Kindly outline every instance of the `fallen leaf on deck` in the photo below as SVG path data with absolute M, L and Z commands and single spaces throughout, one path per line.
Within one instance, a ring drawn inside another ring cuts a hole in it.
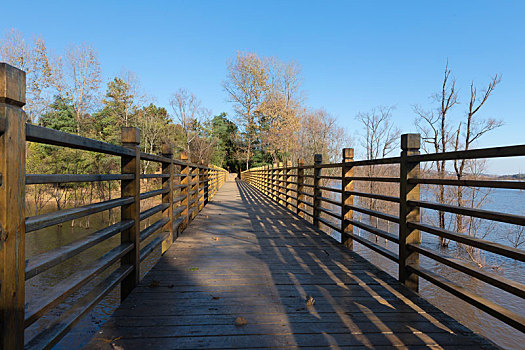
M 213 301 L 214 300 L 217 300 L 221 298 L 217 296 L 212 296 Z
M 313 306 L 315 303 L 315 299 L 311 296 L 308 295 L 306 299 L 306 305 L 309 306 Z
M 247 320 L 245 318 L 238 316 L 235 320 L 235 325 L 238 326 L 243 326 L 247 324 Z
M 123 350 L 125 349 L 121 346 L 117 345 L 113 343 L 111 343 L 112 349 L 115 350 Z
M 149 287 L 151 288 L 155 288 L 160 286 L 160 282 L 156 280 L 154 280 L 150 283 Z
M 190 271 L 197 271 L 200 269 L 197 267 L 194 267 L 190 268 Z
M 217 237 L 213 237 L 214 240 L 218 241 L 220 239 Z

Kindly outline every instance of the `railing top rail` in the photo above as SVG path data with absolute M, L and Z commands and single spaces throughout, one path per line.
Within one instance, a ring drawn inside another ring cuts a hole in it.
M 134 156 L 135 152 L 131 149 L 121 146 L 81 136 L 27 123 L 26 126 L 26 139 L 27 141 L 70 148 L 107 154 L 118 156 Z M 226 171 L 225 169 L 218 167 L 183 161 L 149 153 L 141 152 L 140 155 L 141 160 L 146 160 L 165 163 L 171 162 L 178 165 L 187 165 L 196 168 L 210 170 Z M 0 126 L 5 125 L 5 118 L 0 118 Z

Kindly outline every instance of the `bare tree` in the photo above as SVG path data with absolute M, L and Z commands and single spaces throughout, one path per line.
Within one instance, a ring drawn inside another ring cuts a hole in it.
M 387 157 L 397 147 L 399 140 L 400 130 L 394 126 L 391 120 L 394 107 L 390 106 L 381 106 L 365 113 L 360 113 L 355 117 L 363 125 L 362 146 L 366 153 L 366 159 L 370 160 Z M 376 177 L 392 175 L 395 170 L 388 166 L 370 165 L 360 169 L 362 169 L 367 177 Z M 392 194 L 392 186 L 388 186 L 384 183 L 372 181 L 368 181 L 359 185 L 364 187 L 365 192 L 372 193 Z M 368 208 L 372 210 L 381 210 L 387 212 L 392 212 L 396 207 L 390 203 L 371 198 L 363 198 L 361 199 Z M 374 220 L 374 225 L 378 227 L 380 219 L 369 217 Z
M 228 74 L 226 79 L 223 83 L 223 87 L 229 96 L 229 101 L 233 103 L 235 111 L 245 139 L 245 153 L 246 167 L 248 168 L 259 129 L 259 123 L 256 119 L 258 114 L 256 113 L 264 99 L 265 94 L 268 89 L 267 69 L 263 60 L 253 53 L 244 53 L 238 52 L 234 61 L 228 62 Z
M 417 105 L 414 109 L 417 115 L 416 126 L 423 136 L 425 150 L 437 153 L 452 151 L 468 150 L 481 136 L 503 124 L 495 119 L 481 120 L 477 118 L 477 114 L 501 80 L 501 76 L 495 75 L 491 80 L 479 99 L 477 95 L 477 89 L 472 82 L 470 86 L 470 96 L 468 109 L 465 114 L 465 120 L 457 122 L 457 126 L 453 127 L 449 117 L 451 111 L 459 102 L 455 79 L 451 77 L 451 71 L 447 63 L 440 93 L 433 96 L 433 100 L 439 105 L 437 112 L 424 110 Z M 457 179 L 462 179 L 466 177 L 475 178 L 481 176 L 485 162 L 478 160 L 462 160 L 453 160 L 453 170 Z M 455 189 L 447 188 L 442 185 L 436 185 L 434 195 L 437 202 L 443 204 L 454 204 L 460 206 L 465 204 L 464 196 L 465 188 L 459 186 Z M 463 233 L 467 232 L 472 235 L 476 233 L 474 221 L 469 218 L 468 230 L 464 223 L 464 217 L 460 215 L 455 215 L 452 221 L 447 220 L 447 213 L 438 210 L 438 224 L 440 228 L 448 228 L 452 225 L 457 232 Z M 474 188 L 469 188 L 469 202 L 472 207 L 480 207 L 486 202 L 487 196 L 484 192 Z M 436 173 L 439 178 L 447 178 L 447 163 L 444 159 L 432 163 L 433 169 L 426 169 Z M 440 236 L 440 242 L 442 246 L 448 246 L 449 241 Z
M 432 98 L 439 106 L 436 114 L 434 111 L 425 111 L 419 106 L 413 107 L 418 117 L 416 120 L 416 125 L 423 137 L 424 142 L 423 146 L 425 149 L 435 153 L 441 153 L 449 150 L 452 139 L 452 135 L 449 124 L 448 115 L 449 111 L 458 103 L 458 96 L 455 86 L 457 81 L 451 75 L 451 71 L 448 67 L 448 62 L 447 60 L 442 86 L 440 93 L 433 95 Z M 446 161 L 442 160 L 433 162 L 437 176 L 442 179 L 446 174 Z M 438 185 L 435 195 L 438 202 L 444 204 L 446 203 L 445 189 L 445 185 Z M 445 218 L 445 212 L 438 211 L 438 222 L 439 227 L 444 229 L 446 227 Z M 449 241 L 440 236 L 440 242 L 442 246 L 447 246 Z
M 525 226 L 517 225 L 512 225 L 507 231 L 507 238 L 508 240 L 514 248 L 519 248 L 523 245 L 525 244 Z
M 481 120 L 474 119 L 475 115 L 486 102 L 496 86 L 501 80 L 500 76 L 496 75 L 491 80 L 480 99 L 477 98 L 477 90 L 472 81 L 470 88 L 470 95 L 469 108 L 466 117 L 464 135 L 461 134 L 463 122 L 460 122 L 455 133 L 454 150 L 469 150 L 472 144 L 479 139 L 482 135 L 503 125 L 502 121 L 493 119 Z M 465 175 L 465 169 L 468 164 L 472 168 L 477 166 L 479 169 L 481 164 L 479 160 L 463 159 L 459 160 L 455 158 L 454 163 L 454 167 L 456 178 L 460 181 Z M 458 185 L 456 193 L 457 206 L 463 206 L 463 191 L 464 187 Z M 457 232 L 464 233 L 463 219 L 463 215 L 456 215 L 456 228 Z M 472 172 L 471 174 L 476 174 Z
M 84 116 L 96 100 L 97 93 L 101 82 L 101 74 L 99 61 L 97 52 L 89 45 L 83 44 L 81 45 L 72 45 L 67 49 L 65 57 L 64 75 L 62 81 L 56 80 L 57 90 L 61 92 L 66 100 L 70 101 L 75 110 L 75 115 L 77 123 L 77 132 L 80 133 L 81 124 Z
M 26 41 L 22 34 L 18 31 L 14 29 L 10 29 L 0 41 L 0 59 L 26 72 L 26 104 L 24 108 L 29 121 L 32 123 L 36 122 L 47 106 L 49 102 L 49 97 L 47 93 L 51 84 L 52 74 L 52 68 L 44 39 L 36 38 L 31 41 Z
M 201 101 L 192 93 L 184 89 L 180 89 L 175 93 L 173 94 L 170 103 L 176 120 L 181 126 L 185 135 L 185 149 L 188 154 L 189 159 L 200 161 L 202 155 L 202 144 L 198 139 L 201 135 L 201 130 L 204 124 L 208 122 L 211 114 L 209 110 L 201 106 Z M 191 145 L 199 145 L 195 148 L 201 150 L 196 152 L 194 147 Z

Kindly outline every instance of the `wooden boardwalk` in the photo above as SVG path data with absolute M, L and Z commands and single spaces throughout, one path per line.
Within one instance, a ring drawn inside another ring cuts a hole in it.
M 190 225 L 94 337 L 86 349 L 122 349 L 241 348 L 353 348 L 467 349 L 494 348 L 493 344 L 474 334 L 353 252 L 347 250 L 325 235 L 243 182 L 228 182 Z M 237 316 L 246 319 L 246 325 L 235 325 Z M 315 304 L 309 307 L 305 301 L 308 295 L 315 299 Z

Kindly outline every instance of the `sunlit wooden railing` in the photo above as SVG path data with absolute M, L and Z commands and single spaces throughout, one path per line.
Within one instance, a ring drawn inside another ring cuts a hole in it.
M 272 199 L 309 221 L 316 227 L 330 234 L 337 232 L 341 234 L 341 243 L 352 249 L 354 240 L 398 264 L 398 279 L 413 291 L 418 291 L 419 276 L 515 328 L 525 333 L 525 318 L 518 314 L 474 293 L 463 286 L 419 265 L 419 256 L 424 256 L 516 296 L 525 300 L 525 285 L 457 258 L 421 245 L 421 231 L 504 257 L 525 262 L 525 251 L 503 244 L 438 227 L 421 221 L 420 208 L 521 226 L 525 225 L 525 216 L 421 200 L 420 185 L 457 186 L 512 189 L 523 190 L 525 186 L 523 181 L 483 179 L 457 179 L 421 177 L 420 164 L 444 160 L 497 158 L 525 156 L 525 145 L 481 149 L 433 154 L 420 154 L 420 134 L 406 134 L 401 136 L 401 156 L 371 160 L 354 161 L 353 149 L 344 149 L 342 163 L 322 164 L 322 155 L 315 155 L 313 165 L 304 165 L 304 160 L 298 160 L 296 164 L 282 163 L 250 169 L 241 173 L 241 178 Z M 354 185 L 371 182 L 391 184 L 392 192 L 399 194 L 357 191 Z M 359 168 L 389 166 L 397 176 L 355 176 Z M 397 214 L 373 209 L 354 203 L 359 198 L 394 204 Z M 386 230 L 356 217 L 356 213 L 383 220 L 398 226 L 398 230 Z M 397 245 L 397 252 L 354 232 L 356 228 L 380 237 Z
M 136 128 L 122 128 L 122 146 L 115 145 L 26 123 L 23 108 L 25 100 L 25 72 L 0 63 L 0 284 L 1 336 L 0 349 L 41 349 L 53 346 L 91 309 L 105 296 L 119 285 L 123 300 L 139 282 L 141 262 L 160 246 L 162 254 L 214 195 L 226 180 L 227 172 L 222 168 L 189 162 L 185 153 L 178 159 L 173 159 L 171 145 L 164 145 L 162 156 L 140 152 L 140 130 Z M 25 174 L 26 142 L 32 142 L 94 152 L 120 158 L 121 174 Z M 26 185 L 44 184 L 87 183 L 98 181 L 120 181 L 120 198 L 113 199 L 39 215 L 26 217 L 25 210 Z M 70 243 L 34 256 L 25 257 L 25 241 L 42 229 L 119 207 L 121 216 L 117 222 Z M 25 282 L 42 273 L 113 237 L 120 234 L 120 245 L 99 256 L 85 268 L 78 270 L 36 298 L 25 300 Z M 68 310 L 55 319 L 41 332 L 24 343 L 24 330 L 79 290 L 83 293 Z M 141 163 L 145 161 L 161 164 L 162 172 L 155 174 L 141 174 Z M 161 188 L 143 192 L 146 179 L 161 179 Z M 160 195 L 161 203 L 145 210 L 141 202 Z M 94 279 L 103 274 L 108 274 L 97 285 L 89 286 Z M 149 219 L 157 214 L 159 218 L 149 225 Z M 116 269 L 109 271 L 115 263 L 119 263 Z

